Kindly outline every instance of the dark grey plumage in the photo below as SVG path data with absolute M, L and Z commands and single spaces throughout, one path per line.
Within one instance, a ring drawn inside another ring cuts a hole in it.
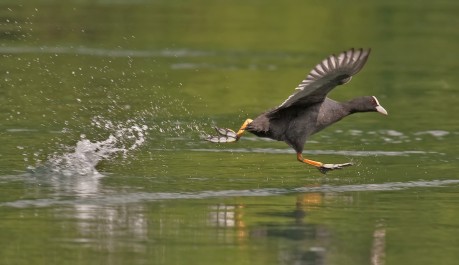
M 279 106 L 260 115 L 247 125 L 246 130 L 260 137 L 266 137 L 281 141 L 284 141 L 299 153 L 303 151 L 303 147 L 308 137 L 349 115 L 358 112 L 378 111 L 376 108 L 379 104 L 376 98 L 371 96 L 360 97 L 344 103 L 335 101 L 326 97 L 329 92 L 337 86 L 349 82 L 352 77 L 362 69 L 367 60 L 370 50 L 352 49 L 342 53 L 338 56 L 333 55 L 324 60 L 313 69 L 306 79 L 302 81 L 296 89 L 298 91 L 292 95 Z
M 347 102 L 342 103 L 326 98 L 321 102 L 310 104 L 305 106 L 297 105 L 285 108 L 268 111 L 255 118 L 253 121 L 246 126 L 245 130 L 250 132 L 260 137 L 266 137 L 280 141 L 284 141 L 292 147 L 297 153 L 301 153 L 308 137 L 318 132 L 332 124 L 351 114 L 358 112 L 364 112 L 377 111 L 375 107 L 379 106 L 375 97 L 369 96 L 357 98 Z
M 351 165 L 351 163 L 339 164 L 327 164 L 303 158 L 302 152 L 308 137 L 351 114 L 359 112 L 378 112 L 387 115 L 387 111 L 382 107 L 374 96 L 365 96 L 356 98 L 346 102 L 337 102 L 326 96 L 336 86 L 348 83 L 352 77 L 362 69 L 368 58 L 371 49 L 351 49 L 341 53 L 337 56 L 331 55 L 316 66 L 298 86 L 295 92 L 290 96 L 279 106 L 260 115 L 253 120 L 247 119 L 237 133 L 229 129 L 216 128 L 218 136 L 209 136 L 207 140 L 213 142 L 233 142 L 238 140 L 244 131 L 248 131 L 258 136 L 287 142 L 297 153 L 297 159 L 302 162 L 310 164 L 317 167 L 324 173 L 329 170 L 336 169 Z

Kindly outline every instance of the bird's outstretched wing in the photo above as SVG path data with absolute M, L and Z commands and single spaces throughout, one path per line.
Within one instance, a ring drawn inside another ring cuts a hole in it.
M 308 75 L 298 86 L 295 92 L 290 96 L 280 105 L 272 111 L 275 111 L 293 106 L 305 106 L 323 101 L 331 90 L 338 85 L 344 84 L 350 81 L 351 77 L 356 74 L 362 69 L 368 58 L 371 49 L 350 49 L 339 54 L 338 56 L 332 55 L 325 59 L 317 65 L 314 68 Z

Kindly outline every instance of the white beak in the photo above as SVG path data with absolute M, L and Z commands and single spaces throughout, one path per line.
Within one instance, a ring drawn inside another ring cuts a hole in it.
M 380 105 L 376 106 L 377 113 L 378 112 L 384 115 L 388 115 L 387 111 L 381 106 Z
M 375 109 L 376 109 L 376 111 L 384 115 L 388 115 L 387 111 L 379 104 L 379 102 L 375 96 L 373 96 L 374 100 L 375 100 L 377 105 Z

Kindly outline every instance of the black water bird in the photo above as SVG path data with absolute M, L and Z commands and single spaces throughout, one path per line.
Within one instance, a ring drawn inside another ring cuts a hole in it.
M 247 119 L 237 132 L 229 129 L 215 127 L 218 136 L 208 136 L 205 140 L 216 143 L 237 142 L 244 132 L 248 131 L 260 137 L 265 137 L 285 142 L 295 150 L 299 161 L 317 167 L 322 173 L 352 165 L 352 163 L 334 164 L 328 164 L 303 158 L 302 153 L 308 137 L 351 114 L 359 112 L 378 112 L 387 116 L 387 111 L 380 105 L 376 97 L 372 96 L 358 97 L 346 102 L 337 102 L 326 96 L 336 86 L 348 83 L 352 77 L 362 69 L 368 58 L 371 49 L 351 49 L 341 53 L 337 56 L 331 55 L 316 66 L 298 86 L 295 92 L 280 105 L 263 113 L 254 119 Z

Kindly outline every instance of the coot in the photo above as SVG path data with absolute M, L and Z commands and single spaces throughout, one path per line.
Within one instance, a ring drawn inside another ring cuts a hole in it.
M 337 102 L 326 96 L 336 86 L 348 83 L 354 75 L 358 73 L 364 66 L 370 53 L 370 49 L 351 49 L 341 53 L 337 56 L 331 55 L 316 66 L 298 86 L 295 92 L 280 105 L 263 113 L 254 119 L 247 119 L 237 132 L 230 129 L 216 127 L 217 136 L 208 136 L 205 140 L 216 143 L 238 142 L 244 131 L 248 131 L 260 137 L 265 137 L 285 142 L 295 150 L 299 161 L 314 166 L 324 173 L 330 170 L 339 169 L 352 165 L 352 163 L 334 164 L 328 164 L 303 158 L 302 154 L 306 140 L 312 135 L 332 124 L 351 114 L 359 112 L 378 112 L 387 116 L 387 111 L 381 106 L 375 96 L 365 96 L 356 98 L 346 102 Z

